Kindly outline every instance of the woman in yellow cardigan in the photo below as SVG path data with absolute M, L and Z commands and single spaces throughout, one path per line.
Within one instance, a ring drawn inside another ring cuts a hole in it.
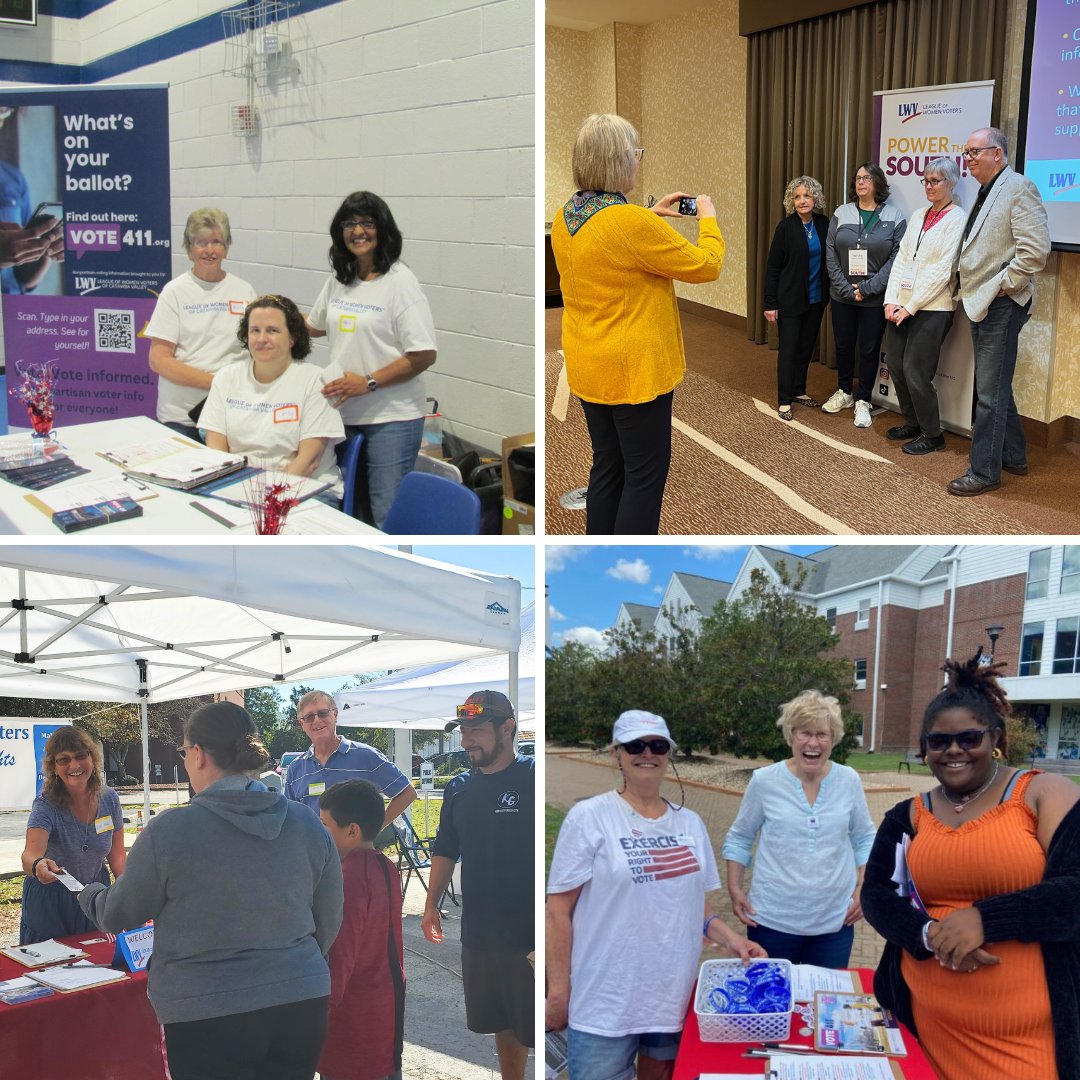
M 582 402 L 594 453 L 587 494 L 587 532 L 591 534 L 657 534 L 662 500 L 670 462 L 672 397 L 685 372 L 682 333 L 673 280 L 700 283 L 718 278 L 725 248 L 708 195 L 697 196 L 698 246 L 691 243 L 660 218 L 679 216 L 678 202 L 686 193 L 670 193 L 649 209 L 627 203 L 626 194 L 634 188 L 642 152 L 634 126 L 616 114 L 588 116 L 576 137 L 573 152 L 574 181 L 579 189 L 552 222 L 552 247 L 561 278 L 564 307 L 562 342 L 570 388 Z

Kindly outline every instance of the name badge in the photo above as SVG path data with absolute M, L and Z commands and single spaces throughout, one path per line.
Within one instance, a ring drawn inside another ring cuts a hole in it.
M 907 291 L 909 292 L 913 290 L 915 282 L 914 276 L 909 276 L 901 279 L 900 286 L 901 290 Z
M 98 835 L 103 834 L 114 830 L 114 822 L 111 816 L 104 816 L 95 819 L 95 830 Z
M 679 844 L 693 849 L 696 845 L 696 837 L 691 835 L 684 834 L 676 835 L 676 839 Z
M 308 796 L 319 796 L 325 792 L 326 788 L 325 782 L 310 782 L 308 786 Z
M 819 817 L 816 815 L 809 815 L 807 819 L 807 825 L 809 829 L 817 829 L 819 826 Z
M 848 254 L 848 276 L 866 276 L 868 272 L 868 254 L 866 250 L 862 249 L 851 249 Z

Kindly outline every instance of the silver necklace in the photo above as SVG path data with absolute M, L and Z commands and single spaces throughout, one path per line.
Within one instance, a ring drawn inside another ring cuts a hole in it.
M 95 810 L 93 807 L 90 812 L 90 821 L 83 822 L 81 816 L 76 816 L 73 809 L 72 814 L 79 823 L 84 825 L 84 834 L 82 848 L 82 852 L 87 852 L 89 848 L 88 839 L 90 826 L 94 821 L 94 816 Z
M 975 800 L 991 786 L 997 778 L 1000 768 L 1000 763 L 995 761 L 994 771 L 988 780 L 973 793 L 955 796 L 946 789 L 943 785 L 939 785 L 942 794 L 953 807 L 957 814 L 961 813 L 969 803 Z
M 810 240 L 813 234 L 814 228 L 813 219 L 810 223 L 802 223 L 807 239 Z

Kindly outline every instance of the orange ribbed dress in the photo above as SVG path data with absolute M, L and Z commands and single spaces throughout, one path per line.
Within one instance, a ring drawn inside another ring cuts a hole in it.
M 909 987 L 920 1042 L 940 1080 L 1044 1080 L 1057 1076 L 1049 995 L 1039 943 L 989 942 L 984 948 L 1001 958 L 1001 963 L 966 974 L 942 967 L 935 957 L 921 962 L 904 952 L 901 971 Z M 948 827 L 927 810 L 921 798 L 915 800 L 915 837 L 907 853 L 910 872 L 931 917 L 942 919 L 954 910 L 970 906 L 977 900 L 1034 886 L 1043 878 L 1046 859 L 1036 834 L 1036 818 L 1023 799 L 1033 773 L 1018 778 L 1009 799 L 957 828 Z

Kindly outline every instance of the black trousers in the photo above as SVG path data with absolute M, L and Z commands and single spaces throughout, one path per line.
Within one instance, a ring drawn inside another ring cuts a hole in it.
M 325 1039 L 329 998 L 323 997 L 209 1019 L 164 1025 L 169 1070 L 173 1080 L 313 1080 Z
M 853 393 L 856 346 L 858 351 L 858 389 L 854 396 L 859 400 L 870 402 L 886 326 L 883 303 L 877 302 L 866 305 L 850 304 L 834 300 L 831 305 L 837 366 L 838 388 L 849 394 Z
M 593 461 L 588 484 L 586 533 L 591 534 L 621 534 L 638 535 L 658 533 L 662 501 L 671 459 L 672 391 L 650 402 L 637 405 L 603 405 L 582 401 L 593 450 Z
M 778 402 L 781 407 L 790 405 L 795 398 L 806 394 L 807 371 L 816 344 L 825 307 L 824 301 L 811 305 L 803 314 L 796 316 L 786 316 L 781 312 L 777 319 L 779 346 L 777 365 Z
M 936 374 L 941 346 L 953 322 L 953 311 L 922 311 L 904 320 L 899 326 L 889 324 L 886 342 L 886 356 L 890 374 L 906 424 L 918 426 L 923 434 L 930 438 L 937 438 L 942 434 L 937 397 L 932 381 Z

